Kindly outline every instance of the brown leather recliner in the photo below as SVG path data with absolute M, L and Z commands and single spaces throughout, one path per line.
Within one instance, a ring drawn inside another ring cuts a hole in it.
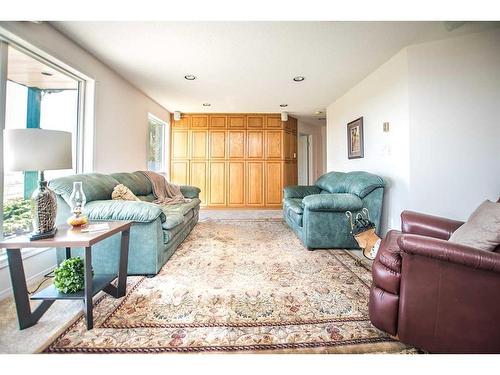
M 487 252 L 470 247 L 452 243 L 447 241 L 455 230 L 464 223 L 461 222 L 404 210 L 401 216 L 402 220 L 402 232 L 391 230 L 382 243 L 372 268 L 373 281 L 369 305 L 369 312 L 372 325 L 398 338 L 402 342 L 432 353 L 500 353 L 500 246 L 493 252 Z

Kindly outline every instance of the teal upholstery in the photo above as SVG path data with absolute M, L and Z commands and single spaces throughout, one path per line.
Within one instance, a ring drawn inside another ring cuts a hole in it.
M 92 222 L 119 220 L 128 220 L 133 221 L 130 233 L 128 268 L 128 275 L 154 275 L 159 271 L 198 222 L 199 202 L 198 196 L 200 189 L 190 186 L 182 186 L 181 190 L 186 198 L 191 198 L 190 202 L 168 206 L 161 206 L 151 203 L 155 199 L 152 193 L 152 187 L 150 181 L 140 172 L 132 173 L 117 173 L 110 175 L 105 175 L 96 173 L 75 175 L 51 180 L 49 185 L 56 194 L 58 207 L 56 221 L 58 225 L 64 223 L 71 214 L 68 200 L 73 188 L 73 182 L 82 181 L 82 186 L 87 198 L 85 213 Z M 117 234 L 95 245 L 92 251 L 92 265 L 95 273 L 115 273 L 118 268 L 120 241 L 121 235 Z M 112 200 L 111 195 L 114 187 L 121 183 L 128 187 L 141 201 L 126 201 Z M 64 249 L 57 249 L 58 263 L 65 259 Z M 83 256 L 83 249 L 72 249 L 72 256 Z
M 347 249 L 358 248 L 357 244 L 350 233 L 349 219 L 345 216 L 346 211 L 351 211 L 354 215 L 364 208 L 368 208 L 372 220 L 375 224 L 379 234 L 383 196 L 385 183 L 381 177 L 365 172 L 356 171 L 347 173 L 337 172 L 331 172 L 321 176 L 313 186 L 287 186 L 284 190 L 283 211 L 285 221 L 303 242 L 308 249 L 325 248 L 338 248 Z

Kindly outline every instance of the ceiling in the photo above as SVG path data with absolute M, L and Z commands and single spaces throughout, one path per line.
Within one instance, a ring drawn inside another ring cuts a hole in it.
M 327 106 L 400 50 L 409 44 L 459 35 L 497 26 L 493 23 L 464 22 L 50 22 L 53 26 L 86 49 L 168 110 L 186 112 L 279 112 L 283 110 L 279 104 L 288 104 L 285 110 L 310 123 L 322 125 L 325 114 L 314 115 L 318 111 L 325 111 Z M 292 78 L 300 74 L 306 78 L 302 83 L 294 83 Z M 183 78 L 189 73 L 198 78 L 191 82 Z M 210 103 L 211 107 L 203 107 L 202 103 Z
M 7 78 L 9 80 L 28 87 L 33 87 L 44 90 L 74 89 L 78 89 L 78 82 L 62 73 L 23 53 L 12 47 L 8 47 L 8 67 Z

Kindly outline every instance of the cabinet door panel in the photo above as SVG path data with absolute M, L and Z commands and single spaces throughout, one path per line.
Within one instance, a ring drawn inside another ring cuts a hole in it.
M 233 128 L 245 128 L 246 126 L 246 116 L 242 115 L 231 115 L 229 116 L 228 117 L 228 125 L 227 123 L 228 128 L 232 129 Z
M 246 202 L 248 206 L 264 206 L 264 162 L 256 161 L 248 161 L 247 164 L 247 198 Z
M 264 128 L 265 116 L 254 116 L 248 115 L 247 118 L 247 128 L 250 129 L 262 129 Z
M 291 160 L 291 142 L 292 142 L 291 138 L 292 134 L 287 131 L 285 131 L 284 134 L 284 156 L 286 160 Z
M 188 185 L 189 183 L 189 161 L 178 161 L 174 160 L 173 162 L 172 160 L 171 171 L 171 181 L 176 184 L 181 185 Z
M 203 205 L 207 205 L 207 187 L 208 167 L 208 163 L 204 161 L 192 161 L 190 170 L 191 174 L 190 185 L 198 187 L 201 191 L 199 197 Z
M 172 156 L 175 160 L 175 158 L 189 158 L 189 134 L 188 130 L 172 130 Z
M 247 130 L 247 142 L 248 158 L 260 159 L 264 159 L 264 132 L 257 130 Z
M 191 115 L 191 128 L 196 129 L 194 128 L 203 129 L 208 129 L 208 115 Z
M 283 146 L 282 142 L 283 132 L 280 130 L 270 130 L 266 132 L 266 158 L 270 158 L 279 159 L 283 158 Z
M 214 206 L 225 206 L 226 204 L 226 162 L 222 161 L 216 162 L 210 162 L 209 171 L 209 195 L 208 204 Z
M 171 119 L 171 123 L 173 128 L 181 128 L 186 129 L 189 127 L 190 117 L 186 115 L 181 115 L 181 119 L 177 121 L 175 120 L 174 119 L 173 115 L 172 113 Z
M 226 132 L 222 130 L 214 130 L 210 132 L 210 159 L 224 159 L 226 155 Z
M 216 115 L 211 115 L 210 118 L 210 128 L 226 128 L 226 116 Z
M 244 206 L 245 202 L 245 161 L 233 161 L 228 163 L 228 206 Z
M 296 133 L 292 133 L 291 136 L 291 159 L 295 161 L 297 161 L 297 135 Z
M 267 116 L 266 121 L 266 128 L 271 129 L 282 129 L 283 127 L 283 122 L 282 122 L 280 117 L 272 116 Z
M 228 154 L 229 158 L 245 158 L 245 130 L 229 130 L 228 133 Z
M 266 186 L 266 205 L 281 205 L 282 201 L 282 190 L 283 163 L 278 161 L 276 162 L 266 162 L 266 176 L 265 180 Z
M 194 159 L 207 159 L 208 155 L 208 132 L 201 130 L 193 130 L 191 134 L 191 157 Z

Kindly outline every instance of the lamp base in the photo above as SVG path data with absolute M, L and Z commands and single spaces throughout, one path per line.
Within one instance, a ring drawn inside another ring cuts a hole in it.
M 31 240 L 29 241 L 34 241 L 43 239 L 52 238 L 56 235 L 57 231 L 57 227 L 55 227 L 51 230 L 43 233 L 32 233 L 29 238 Z

